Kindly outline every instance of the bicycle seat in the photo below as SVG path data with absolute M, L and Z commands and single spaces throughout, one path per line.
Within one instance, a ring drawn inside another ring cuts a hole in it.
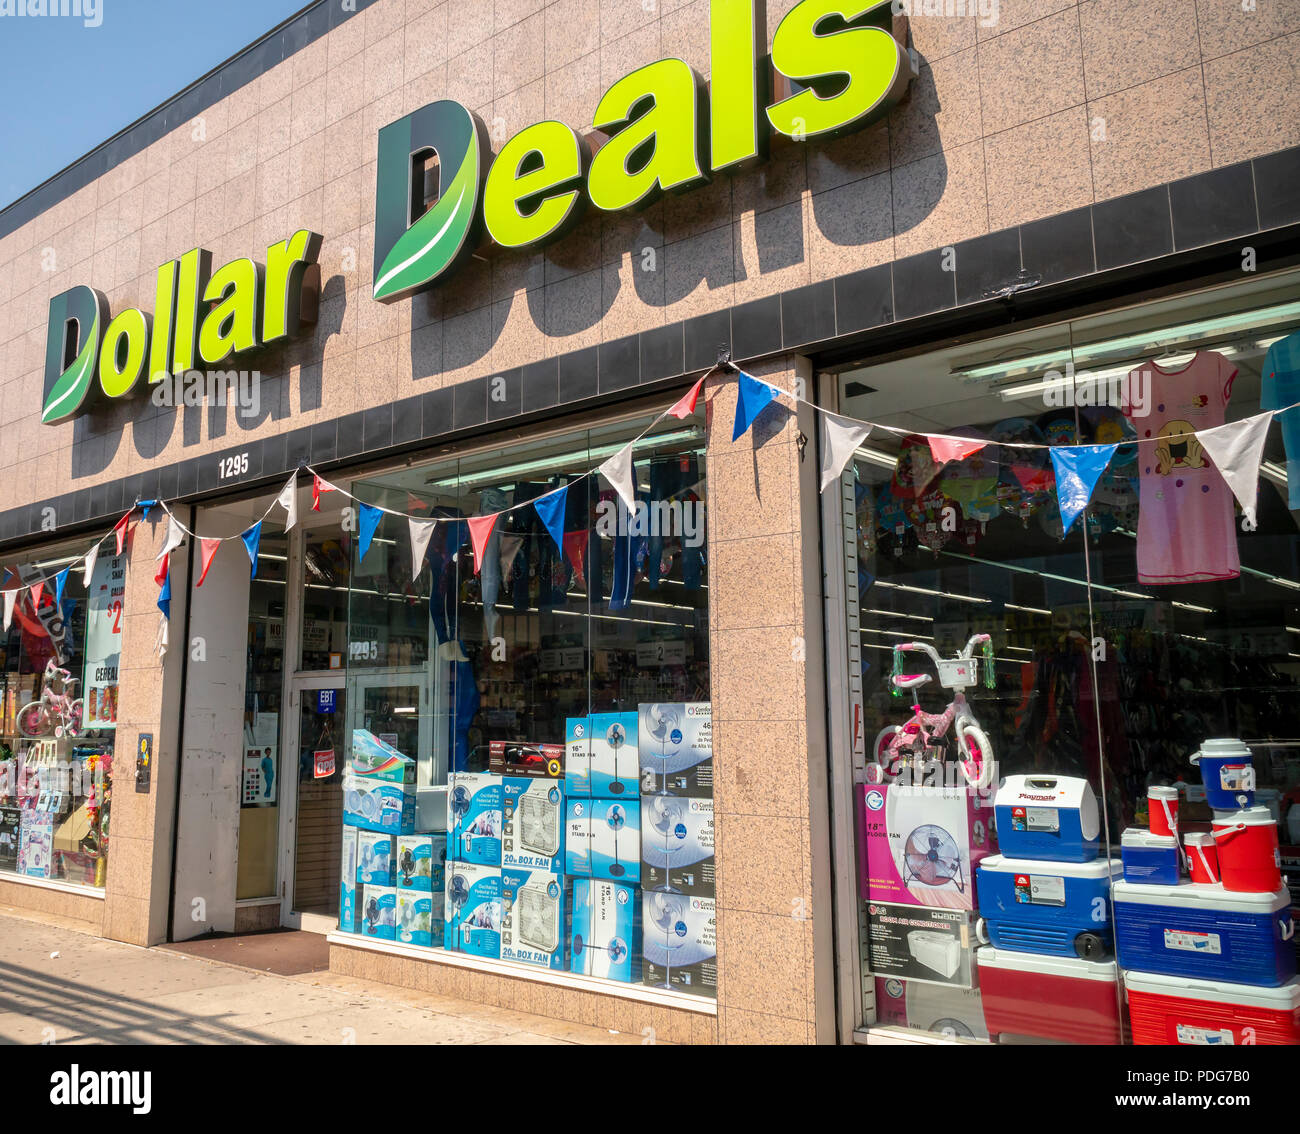
M 896 675 L 891 679 L 896 688 L 903 689 L 915 688 L 925 684 L 931 681 L 931 676 L 928 674 L 915 674 L 911 675 Z

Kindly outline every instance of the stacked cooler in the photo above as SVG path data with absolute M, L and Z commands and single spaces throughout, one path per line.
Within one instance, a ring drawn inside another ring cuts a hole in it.
M 1119 860 L 1099 858 L 1100 821 L 1096 797 L 1086 780 L 1048 775 L 1008 776 L 993 801 L 1000 854 L 984 859 L 978 867 L 979 935 L 987 944 L 976 951 L 986 1026 L 991 1037 L 1012 1033 L 1079 1043 L 1114 1044 L 1122 1041 L 1117 965 L 1111 957 L 1113 936 L 1109 913 L 1111 883 L 1121 873 Z
M 1300 1044 L 1300 983 L 1297 979 L 1291 895 L 1282 880 L 1276 818 L 1267 807 L 1254 806 L 1254 779 L 1250 750 L 1237 740 L 1207 740 L 1191 759 L 1200 765 L 1207 801 L 1215 811 L 1211 831 L 1185 834 L 1180 853 L 1177 795 L 1151 788 L 1151 832 L 1124 832 L 1124 880 L 1114 886 L 1117 943 L 1127 991 L 1135 1044 Z M 1185 860 L 1192 878 L 1183 880 L 1180 867 Z

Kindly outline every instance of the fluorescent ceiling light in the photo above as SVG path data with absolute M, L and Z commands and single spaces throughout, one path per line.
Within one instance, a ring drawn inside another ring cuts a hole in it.
M 901 642 L 905 642 L 918 639 L 928 641 L 934 641 L 937 639 L 933 636 L 908 632 L 908 634 L 898 630 L 884 630 L 869 628 L 863 628 L 860 632 L 886 636 L 890 636 L 894 637 Z
M 855 456 L 880 467 L 893 470 L 898 462 L 898 455 L 891 455 L 879 449 L 864 446 L 855 449 Z
M 1053 612 L 1047 609 L 1022 605 L 1010 602 L 1005 602 L 1004 607 L 1008 609 L 1013 609 L 1050 616 Z
M 1261 461 L 1260 470 L 1262 475 L 1282 487 L 1288 487 L 1288 477 L 1285 468 L 1276 462 L 1269 460 Z
M 877 579 L 873 585 L 890 589 L 894 589 L 912 593 L 922 594 L 979 605 L 990 604 L 992 600 L 987 598 L 955 594 L 923 587 L 888 582 Z
M 930 616 L 907 614 L 895 611 L 890 611 L 871 608 L 867 608 L 861 612 L 863 613 L 934 623 L 934 618 Z

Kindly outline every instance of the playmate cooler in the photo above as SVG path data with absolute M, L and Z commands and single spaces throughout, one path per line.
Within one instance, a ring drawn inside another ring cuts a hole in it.
M 1125 977 L 1133 1040 L 1136 1045 L 1227 1045 L 1231 1044 L 1300 1045 L 1300 980 L 1294 979 L 1278 987 L 1267 988 L 1216 981 L 1194 981 L 1166 975 L 1128 972 Z
M 977 868 L 981 940 L 989 940 L 1000 949 L 1098 960 L 1113 953 L 1113 930 L 1108 899 L 1111 881 L 1119 878 L 1123 870 L 1119 859 L 1100 859 L 1084 863 L 1020 860 L 998 855 L 984 859 Z
M 1284 888 L 1275 894 L 1254 894 L 1225 891 L 1221 884 L 1140 885 L 1119 881 L 1113 885 L 1119 963 L 1127 970 L 1262 986 L 1279 986 L 1296 975 L 1296 954 L 1292 939 L 1294 930 L 1289 894 Z
M 976 951 L 982 1002 L 988 1032 L 993 1039 L 1004 1033 L 1060 1040 L 1077 1044 L 1119 1045 L 1123 1039 L 1117 964 L 1113 961 L 1096 961 L 1021 953 L 985 946 Z
M 1043 774 L 1008 776 L 994 798 L 998 846 L 1003 855 L 1015 858 L 1087 863 L 1098 856 L 1100 821 L 1097 800 L 1093 790 L 1085 779 Z

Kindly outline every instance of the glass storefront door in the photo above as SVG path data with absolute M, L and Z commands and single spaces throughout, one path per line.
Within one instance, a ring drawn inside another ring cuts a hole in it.
M 336 920 L 338 911 L 342 818 L 342 777 L 345 760 L 344 739 L 346 732 L 347 695 L 340 675 L 335 678 L 296 678 L 293 699 L 297 706 L 291 717 L 297 727 L 295 781 L 296 795 L 291 837 L 285 843 L 293 847 L 293 860 L 284 873 L 293 879 L 286 923 L 322 931 L 330 926 L 311 924 L 314 917 Z

